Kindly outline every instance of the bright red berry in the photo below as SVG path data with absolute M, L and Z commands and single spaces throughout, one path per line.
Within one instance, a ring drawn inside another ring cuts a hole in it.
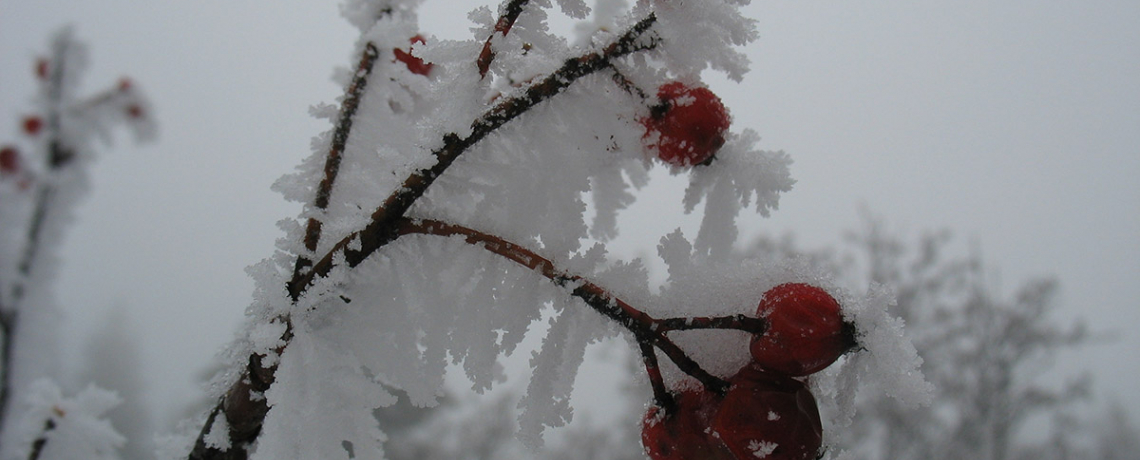
M 757 314 L 770 322 L 767 332 L 752 337 L 750 349 L 755 363 L 767 370 L 789 376 L 803 376 L 818 372 L 832 363 L 854 346 L 852 328 L 844 323 L 838 302 L 823 289 L 803 283 L 786 283 L 766 291 L 759 304 Z
M 407 51 L 396 47 L 393 51 L 395 56 L 395 60 L 399 61 L 405 64 L 410 71 L 415 74 L 427 76 L 435 65 L 431 63 L 426 63 L 421 58 L 414 56 Z M 409 42 L 413 44 L 418 43 L 426 43 L 424 38 L 420 34 L 410 38 Z
M 816 402 L 809 389 L 801 382 L 790 377 L 767 372 L 753 365 L 748 365 L 730 380 L 731 386 L 724 398 L 711 424 L 715 434 L 738 459 L 797 460 L 815 459 L 822 444 L 822 425 Z
M 48 60 L 44 58 L 39 58 L 36 62 L 35 69 L 35 73 L 38 78 L 42 80 L 47 80 L 49 76 L 49 71 L 50 69 Z
M 40 117 L 36 116 L 28 116 L 23 119 L 23 129 L 26 134 L 33 136 L 39 134 L 43 127 L 43 121 Z
M 20 169 L 20 156 L 18 151 L 15 147 L 9 146 L 0 147 L 0 175 L 6 176 L 18 173 Z
M 679 82 L 672 82 L 660 87 L 658 91 L 659 105 L 651 108 L 650 116 L 641 120 L 651 147 L 656 150 L 658 158 L 671 165 L 684 167 L 707 163 L 725 142 L 724 135 L 730 124 L 730 116 L 722 101 L 709 89 L 702 87 L 691 87 Z
M 735 459 L 721 441 L 712 435 L 710 424 L 720 405 L 720 398 L 708 391 L 687 390 L 676 394 L 676 404 L 674 410 L 667 412 L 656 406 L 650 408 L 643 421 L 642 441 L 646 454 L 653 460 L 687 460 L 691 459 L 712 460 L 731 460 Z

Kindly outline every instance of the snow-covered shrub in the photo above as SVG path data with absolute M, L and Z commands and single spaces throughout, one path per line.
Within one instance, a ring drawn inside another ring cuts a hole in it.
M 737 0 L 601 2 L 592 9 L 580 0 L 508 0 L 495 11 L 483 6 L 471 12 L 473 39 L 443 41 L 416 27 L 418 1 L 351 0 L 342 7 L 346 18 L 361 30 L 353 68 L 340 74 L 347 91 L 339 106 L 316 106 L 313 114 L 330 119 L 334 127 L 314 140 L 312 156 L 274 186 L 288 199 L 304 204 L 299 218 L 283 220 L 277 254 L 249 270 L 258 286 L 243 334 L 228 351 L 231 367 L 213 382 L 218 400 L 190 449 L 190 458 L 383 458 L 385 439 L 373 411 L 406 396 L 414 406 L 438 405 L 448 364 L 460 365 L 479 393 L 500 381 L 499 359 L 516 351 L 525 334 L 543 334 L 521 402 L 518 437 L 531 448 L 542 446 L 544 430 L 565 424 L 574 414 L 568 399 L 587 344 L 622 335 L 640 351 L 661 415 L 673 411 L 675 394 L 683 387 L 723 395 L 737 371 L 749 361 L 748 340 L 768 329 L 768 320 L 757 316 L 757 303 L 771 287 L 791 282 L 813 284 L 838 299 L 858 347 L 845 360 L 829 396 L 847 401 L 859 382 L 874 382 L 880 389 L 909 402 L 921 402 L 927 393 L 914 350 L 901 335 L 901 323 L 885 314 L 890 298 L 885 291 L 861 298 L 842 290 L 825 273 L 790 264 L 764 265 L 734 256 L 737 216 L 748 207 L 765 216 L 792 185 L 786 153 L 757 150 L 758 133 L 726 128 L 729 114 L 700 80 L 707 69 L 739 81 L 748 68 L 737 47 L 756 39 L 753 20 L 741 16 Z M 614 216 L 634 200 L 632 190 L 646 183 L 651 169 L 664 167 L 691 179 L 683 204 L 704 214 L 701 229 L 692 238 L 663 228 L 659 254 L 669 266 L 669 285 L 654 294 L 641 262 L 609 258 L 604 243 L 619 232 Z M 548 22 L 556 7 L 578 22 L 576 38 L 556 34 Z M 709 124 L 702 110 L 717 117 Z M 588 236 L 601 242 L 583 245 Z
M 149 103 L 135 83 L 125 77 L 107 89 L 85 98 L 78 93 L 79 80 L 87 66 L 87 48 L 73 37 L 70 29 L 64 29 L 53 36 L 48 56 L 37 59 L 31 68 L 39 86 L 32 110 L 20 120 L 21 138 L 17 143 L 0 146 L 0 458 L 118 458 L 114 447 L 123 443 L 113 429 L 94 423 L 115 399 L 92 387 L 71 400 L 63 397 L 55 379 L 59 377 L 56 333 L 62 320 L 51 289 L 59 260 L 58 248 L 79 201 L 88 191 L 88 170 L 96 151 L 97 139 L 109 144 L 112 127 L 124 124 L 140 142 L 154 138 L 156 129 Z M 20 432 L 30 427 L 41 434 L 28 438 Z M 53 445 L 36 447 L 30 443 L 42 441 Z M 46 399 L 53 409 L 49 412 L 42 403 Z M 28 410 L 38 414 L 29 422 Z

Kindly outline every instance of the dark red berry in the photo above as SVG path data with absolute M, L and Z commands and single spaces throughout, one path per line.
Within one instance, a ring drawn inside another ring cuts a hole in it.
M 765 333 L 754 336 L 751 342 L 750 349 L 755 363 L 767 370 L 790 376 L 803 376 L 818 372 L 832 363 L 854 346 L 852 328 L 844 323 L 838 302 L 823 289 L 803 283 L 787 283 L 775 287 L 767 291 L 760 302 L 757 311 L 758 316 L 768 320 L 769 328 Z
M 679 82 L 672 82 L 660 87 L 658 91 L 659 105 L 651 108 L 650 116 L 640 121 L 646 129 L 646 137 L 651 148 L 655 150 L 658 158 L 671 165 L 683 167 L 707 163 L 725 142 L 724 135 L 730 124 L 730 115 L 720 99 L 706 87 L 691 87 Z
M 143 110 L 140 106 L 131 104 L 133 105 L 128 106 L 126 110 L 128 117 L 133 119 L 137 119 L 143 117 Z
M 700 390 L 686 390 L 675 395 L 675 408 L 667 413 L 660 407 L 651 407 L 643 420 L 642 441 L 646 454 L 653 460 L 687 460 L 691 459 L 714 460 L 733 460 L 734 458 L 720 440 L 713 436 L 710 424 L 720 406 L 720 398 L 711 392 Z
M 39 134 L 43 127 L 43 120 L 37 116 L 28 116 L 23 119 L 22 127 L 25 133 L 31 136 L 35 136 Z
M 815 459 L 822 444 L 822 425 L 816 402 L 809 389 L 801 382 L 793 378 L 765 371 L 754 365 L 748 365 L 730 380 L 731 386 L 720 404 L 720 408 L 711 424 L 715 434 L 738 459 L 795 460 L 806 460 Z
M 0 175 L 8 176 L 18 173 L 20 169 L 20 156 L 18 151 L 15 147 L 9 146 L 0 147 Z
M 393 51 L 396 60 L 404 63 L 411 73 L 427 76 L 435 65 L 431 63 L 426 63 L 420 58 L 413 55 L 408 51 L 396 47 Z M 413 44 L 418 43 L 426 43 L 424 38 L 419 34 L 409 39 L 409 42 Z

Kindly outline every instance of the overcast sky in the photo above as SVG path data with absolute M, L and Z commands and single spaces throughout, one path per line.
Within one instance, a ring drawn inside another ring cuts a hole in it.
M 858 207 L 866 204 L 903 236 L 941 227 L 952 228 L 964 248 L 975 243 L 990 264 L 994 283 L 1007 292 L 1033 276 L 1056 275 L 1063 287 L 1058 323 L 1084 319 L 1094 331 L 1116 333 L 1115 342 L 1089 346 L 1061 361 L 1059 375 L 1094 372 L 1099 396 L 1118 398 L 1140 417 L 1134 376 L 1140 374 L 1140 243 L 1140 3 L 1134 1 L 962 0 L 953 2 L 780 0 L 755 2 L 747 10 L 758 19 L 762 40 L 746 48 L 754 67 L 741 85 L 707 76 L 733 112 L 735 125 L 759 131 L 764 149 L 784 149 L 796 160 L 791 174 L 799 181 L 770 219 L 749 218 L 747 232 L 792 233 L 808 247 L 832 244 L 858 223 Z M 355 30 L 340 19 L 335 2 L 60 0 L 0 1 L 0 139 L 11 139 L 32 91 L 32 63 L 55 29 L 70 22 L 90 48 L 91 66 L 84 85 L 91 93 L 129 74 L 152 98 L 161 127 L 160 142 L 136 149 L 120 135 L 114 149 L 103 149 L 94 171 L 93 188 L 62 251 L 61 300 L 70 315 L 68 347 L 78 351 L 92 323 L 110 309 L 122 307 L 138 332 L 154 401 L 181 400 L 196 388 L 190 380 L 231 337 L 253 290 L 244 267 L 272 254 L 277 221 L 300 210 L 269 191 L 270 184 L 309 153 L 309 138 L 327 126 L 307 115 L 308 105 L 331 101 L 342 92 L 329 78 L 334 66 L 348 64 Z M 662 177 L 653 184 L 654 220 L 625 221 L 634 237 L 624 254 L 652 253 L 658 238 L 678 226 L 693 228 L 693 219 L 663 217 L 681 213 L 679 183 Z M 426 36 L 466 39 L 466 1 L 459 8 L 428 0 L 421 15 Z M 160 406 L 165 418 L 177 405 Z

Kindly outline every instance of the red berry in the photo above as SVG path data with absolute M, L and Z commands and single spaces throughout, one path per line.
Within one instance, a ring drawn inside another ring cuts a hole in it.
M 23 121 L 23 129 L 25 133 L 31 136 L 35 136 L 42 130 L 43 126 L 43 122 L 41 118 L 37 116 L 26 116 Z
M 854 345 L 852 329 L 843 322 L 839 303 L 823 289 L 803 283 L 786 283 L 767 290 L 759 304 L 757 314 L 769 321 L 769 329 L 763 334 L 752 337 L 750 349 L 755 363 L 766 370 L 790 376 L 803 376 L 817 372 L 831 364 Z
M 393 49 L 395 60 L 399 61 L 405 64 L 410 71 L 415 74 L 427 76 L 435 65 L 431 63 L 425 63 L 421 58 L 414 56 L 407 51 L 397 48 Z M 425 39 L 419 34 L 409 39 L 409 43 L 425 43 Z
M 133 105 L 128 106 L 126 110 L 129 118 L 136 119 L 141 118 L 143 114 L 143 110 L 140 106 L 131 104 Z
M 44 58 L 40 58 L 36 60 L 35 70 L 36 76 L 42 80 L 47 80 L 49 76 L 49 61 Z
M 643 119 L 641 123 L 647 130 L 645 136 L 650 139 L 650 146 L 656 150 L 658 158 L 671 165 L 684 167 L 707 163 L 725 142 L 724 135 L 730 124 L 730 115 L 720 99 L 709 89 L 702 87 L 690 87 L 680 82 L 672 82 L 658 88 L 658 97 L 662 104 L 651 108 L 651 116 Z
M 731 386 L 720 405 L 720 409 L 711 423 L 714 432 L 737 459 L 798 460 L 816 459 L 822 441 L 822 424 L 815 400 L 809 389 L 801 382 L 792 378 L 764 371 L 750 364 L 730 379 Z
M 120 92 L 125 92 L 131 89 L 133 84 L 131 80 L 127 77 L 122 77 L 119 81 L 117 87 Z
M 708 391 L 688 390 L 676 394 L 675 409 L 667 413 L 655 406 L 650 408 L 643 421 L 642 441 L 646 454 L 653 460 L 687 460 L 691 459 L 712 460 L 731 460 L 735 459 L 721 441 L 713 436 L 710 424 L 720 405 L 720 398 Z
M 11 175 L 19 172 L 20 166 L 20 156 L 15 147 L 9 146 L 0 147 L 0 175 Z

